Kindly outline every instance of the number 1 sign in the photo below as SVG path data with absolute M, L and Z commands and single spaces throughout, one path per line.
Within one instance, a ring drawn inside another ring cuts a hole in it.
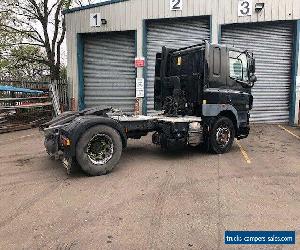
M 100 13 L 94 13 L 90 14 L 90 26 L 93 27 L 100 27 L 101 25 L 101 17 Z
M 182 10 L 183 6 L 183 0 L 170 0 L 170 9 L 171 11 Z

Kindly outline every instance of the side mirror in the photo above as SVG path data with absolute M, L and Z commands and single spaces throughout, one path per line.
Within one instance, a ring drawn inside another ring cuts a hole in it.
M 255 73 L 255 59 L 253 58 L 252 57 L 249 61 L 249 69 L 250 73 Z

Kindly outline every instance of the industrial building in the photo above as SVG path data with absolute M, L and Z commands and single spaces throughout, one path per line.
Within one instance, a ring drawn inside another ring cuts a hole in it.
M 67 51 L 68 77 L 71 84 L 71 96 L 77 109 L 96 106 L 113 106 L 127 112 L 138 111 L 145 114 L 153 113 L 154 105 L 154 71 L 156 53 L 161 51 L 162 46 L 177 48 L 199 43 L 204 39 L 209 40 L 213 43 L 222 43 L 252 51 L 256 59 L 256 73 L 258 80 L 253 89 L 254 107 L 251 113 L 251 121 L 256 122 L 289 122 L 294 125 L 298 123 L 300 87 L 299 52 L 300 12 L 300 4 L 299 0 L 187 0 L 113 0 L 72 9 L 65 11 L 67 31 Z

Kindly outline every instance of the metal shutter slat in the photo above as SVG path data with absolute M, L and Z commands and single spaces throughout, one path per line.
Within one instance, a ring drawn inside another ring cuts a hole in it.
M 135 51 L 135 47 L 134 32 L 117 32 L 115 33 L 104 33 L 97 35 L 90 35 L 85 38 L 84 57 L 84 81 L 85 103 L 86 107 L 103 106 L 111 106 L 120 109 L 125 112 L 132 113 L 134 109 L 135 97 L 135 80 L 136 74 L 134 65 Z
M 292 26 L 292 22 L 279 22 L 281 23 L 247 24 L 227 25 L 222 28 L 222 43 L 230 45 L 243 49 L 248 49 L 253 52 L 256 59 L 256 74 L 258 79 L 252 92 L 254 97 L 254 106 L 251 112 L 251 121 L 256 122 L 288 122 L 289 118 L 289 98 L 291 79 L 292 44 L 293 43 Z

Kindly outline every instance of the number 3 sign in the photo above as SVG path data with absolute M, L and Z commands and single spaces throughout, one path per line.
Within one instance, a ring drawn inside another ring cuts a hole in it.
M 238 5 L 238 16 L 251 16 L 252 14 L 252 0 L 239 0 Z
M 170 0 L 170 9 L 171 11 L 182 10 L 183 6 L 183 0 Z

